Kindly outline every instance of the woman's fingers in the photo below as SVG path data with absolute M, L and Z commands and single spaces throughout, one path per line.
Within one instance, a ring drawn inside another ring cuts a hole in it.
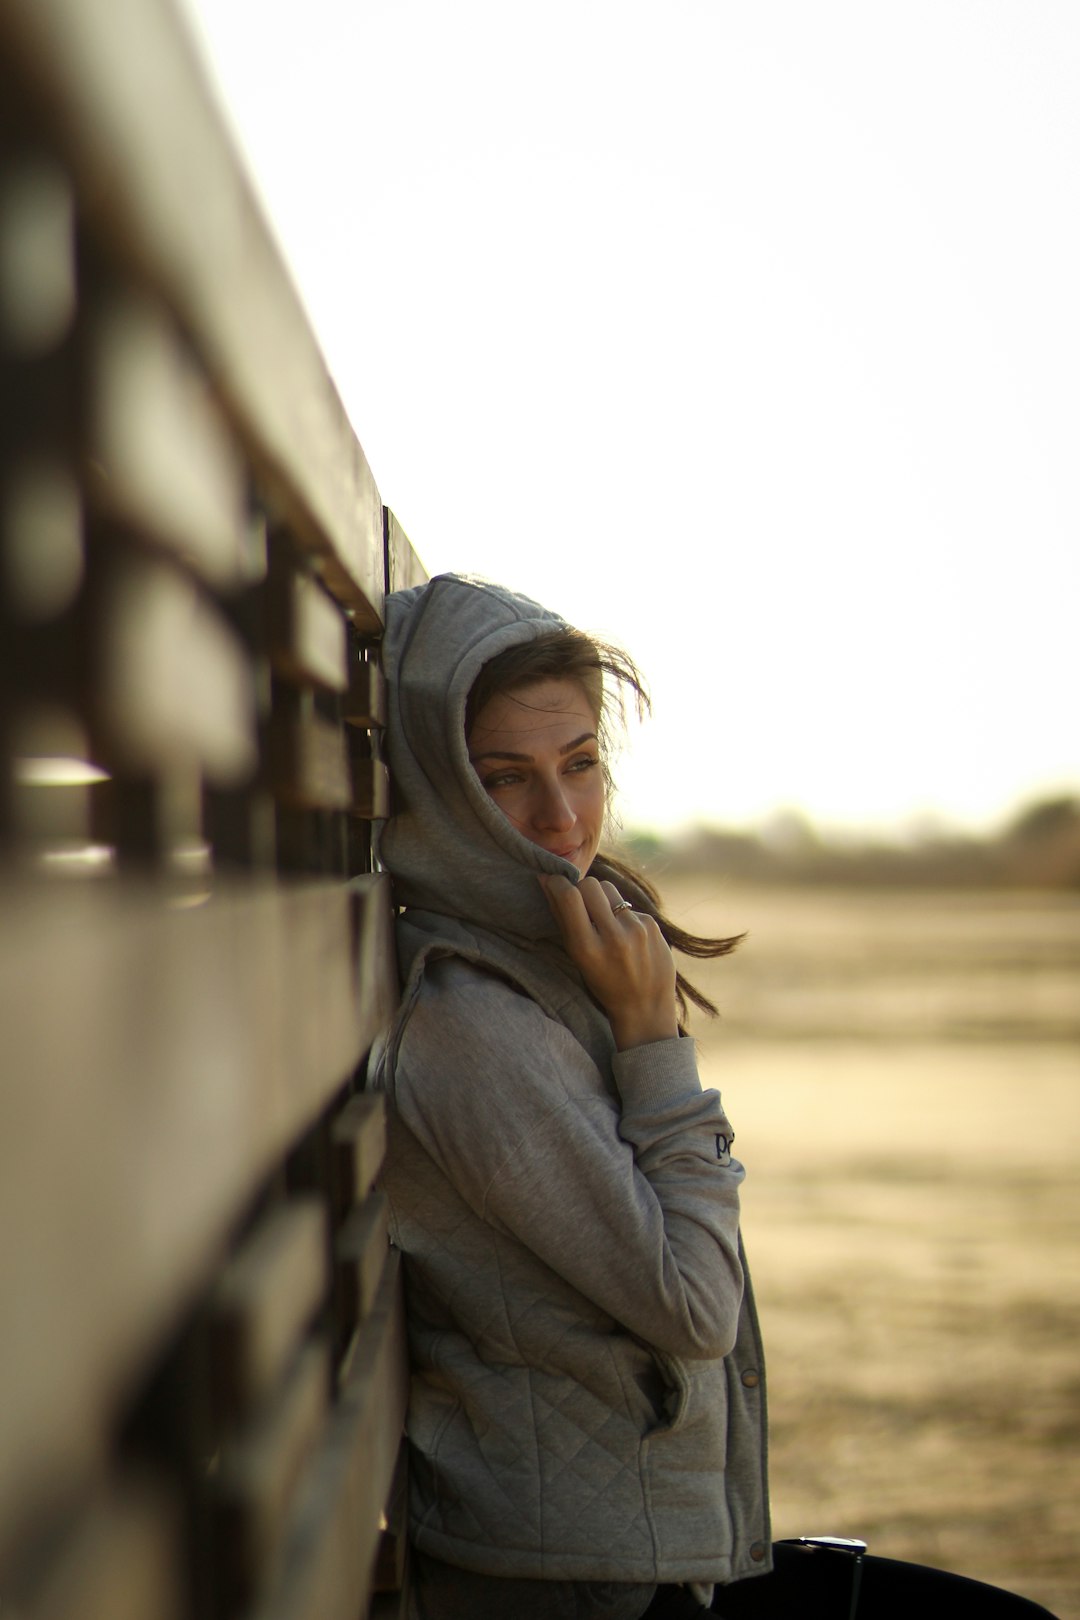
M 543 878 L 543 886 L 563 934 L 564 942 L 573 959 L 584 968 L 588 960 L 596 960 L 613 952 L 620 955 L 640 947 L 640 939 L 633 937 L 651 921 L 623 904 L 622 896 L 612 883 L 586 877 L 576 887 L 560 875 Z M 625 927 L 628 919 L 632 928 Z
M 581 953 L 590 947 L 595 930 L 580 889 L 560 875 L 550 875 L 541 879 L 542 886 L 561 930 L 567 948 L 573 960 L 578 961 Z
M 614 884 L 585 877 L 576 887 L 563 878 L 553 876 L 542 881 L 562 933 L 566 950 L 581 971 L 585 982 L 610 1018 L 617 1045 L 621 1048 L 677 1034 L 674 991 L 675 969 L 669 948 L 653 918 L 626 909 L 614 910 L 623 900 Z
M 614 908 L 622 902 L 622 897 L 612 883 L 586 877 L 576 886 L 560 875 L 544 876 L 542 883 L 552 908 L 568 942 L 572 939 L 584 947 L 590 942 L 590 932 L 600 932 L 607 929 L 617 920 Z
M 615 906 L 623 906 L 623 898 L 612 882 L 587 877 L 580 882 L 578 889 L 591 921 L 599 931 L 605 931 L 629 913 L 629 907 L 616 913 Z

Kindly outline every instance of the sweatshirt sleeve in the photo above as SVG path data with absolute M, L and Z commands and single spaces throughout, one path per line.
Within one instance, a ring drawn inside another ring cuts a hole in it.
M 621 1102 L 610 1095 L 595 1064 L 570 1032 L 510 985 L 458 962 L 437 964 L 403 1033 L 395 1067 L 394 1105 L 401 1118 L 473 1210 L 497 1229 L 509 1233 L 602 1310 L 658 1350 L 689 1359 L 725 1355 L 734 1344 L 743 1284 L 738 1244 L 740 1165 L 730 1157 L 731 1128 L 716 1092 L 699 1086 L 693 1041 L 674 1038 L 616 1054 L 612 1067 Z

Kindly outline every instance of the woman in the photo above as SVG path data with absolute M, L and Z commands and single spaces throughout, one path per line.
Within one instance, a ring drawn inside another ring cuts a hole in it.
M 773 1559 L 767 1508 L 764 1358 L 738 1231 L 741 1166 L 730 1154 L 733 1132 L 715 1091 L 701 1091 L 692 1041 L 679 1037 L 686 996 L 703 1001 L 676 973 L 667 939 L 698 955 L 722 955 L 735 943 L 684 936 L 659 917 L 651 890 L 599 852 L 607 800 L 604 675 L 643 695 L 630 661 L 580 635 L 531 601 L 495 587 L 445 575 L 387 600 L 388 740 L 396 803 L 378 845 L 398 901 L 402 1008 L 375 1058 L 372 1081 L 388 1094 L 389 1140 L 385 1177 L 395 1244 L 404 1252 L 412 1375 L 409 1422 L 415 1614 L 422 1620 L 638 1619 L 641 1615 L 692 1615 L 736 1597 L 766 1615 Z M 780 1553 L 784 1569 L 809 1564 L 804 1555 Z

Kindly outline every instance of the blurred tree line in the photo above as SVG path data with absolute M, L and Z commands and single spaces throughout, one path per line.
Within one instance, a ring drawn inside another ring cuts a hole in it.
M 982 837 L 924 825 L 902 841 L 822 833 L 799 811 L 784 811 L 759 828 L 744 831 L 701 825 L 669 836 L 641 830 L 627 830 L 619 840 L 625 852 L 647 870 L 651 867 L 673 874 L 703 873 L 753 883 L 946 887 L 1006 887 L 1080 891 L 1080 798 L 1062 795 L 1029 804 L 997 833 Z

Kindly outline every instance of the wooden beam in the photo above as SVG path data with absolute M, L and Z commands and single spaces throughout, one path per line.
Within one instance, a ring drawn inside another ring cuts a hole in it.
M 123 883 L 4 883 L 0 895 L 0 1028 L 4 1030 L 0 1117 L 0 1440 L 0 1536 L 16 1540 L 63 1488 L 101 1460 L 109 1426 L 155 1347 L 161 1344 L 223 1253 L 230 1228 L 264 1178 L 350 1077 L 397 998 L 387 880 L 372 876 L 348 884 L 219 887 L 201 902 Z
M 388 874 L 377 874 L 367 878 L 354 880 L 352 888 L 367 897 L 360 908 L 355 950 L 358 963 L 359 995 L 356 1017 L 364 1036 L 363 1044 L 366 1051 L 377 1034 L 386 1029 L 398 1004 L 399 982 L 391 882 Z
M 352 801 L 350 808 L 353 814 L 361 819 L 369 820 L 386 818 L 390 813 L 391 789 L 389 773 L 385 764 L 379 758 L 357 758 L 352 761 Z
M 257 761 L 253 675 L 244 647 L 215 603 L 172 565 L 133 552 L 118 558 L 109 573 L 101 616 L 94 629 L 94 681 L 89 696 L 100 763 L 128 772 L 158 775 L 178 766 L 203 773 L 218 786 L 236 786 L 252 777 Z
M 323 1302 L 329 1283 L 327 1260 L 327 1209 L 321 1200 L 312 1197 L 291 1199 L 267 1215 L 229 1263 L 214 1293 L 211 1309 L 213 1378 L 219 1393 L 221 1414 L 235 1415 L 250 1411 L 266 1400 L 281 1381 L 318 1306 Z
M 349 688 L 342 705 L 342 718 L 351 725 L 364 729 L 384 728 L 386 721 L 387 707 L 385 678 L 375 661 L 357 661 L 351 666 Z
M 69 333 L 76 311 L 75 197 L 67 173 L 34 142 L 28 142 L 29 150 L 18 151 L 6 127 L 0 196 L 0 349 L 23 360 L 48 354 Z
M 5 1590 L 4 1611 L 27 1620 L 68 1620 L 76 1613 L 84 1620 L 181 1620 L 187 1613 L 180 1527 L 180 1504 L 154 1479 L 129 1476 L 98 1489 L 52 1549 L 40 1578 L 25 1589 Z
M 408 1445 L 402 1442 L 384 1512 L 385 1526 L 381 1534 L 373 1580 L 374 1591 L 400 1593 L 404 1583 L 408 1544 Z
M 335 1241 L 335 1259 L 340 1285 L 340 1295 L 345 1327 L 351 1331 L 365 1318 L 372 1308 L 389 1244 L 388 1229 L 388 1201 L 383 1193 L 372 1193 L 365 1203 L 352 1211 L 341 1226 Z
M 315 578 L 283 568 L 271 580 L 272 609 L 271 654 L 276 668 L 288 678 L 302 685 L 314 684 L 331 691 L 344 692 L 349 684 L 347 623 L 340 609 Z
M 95 505 L 176 553 L 211 585 L 224 589 L 240 587 L 250 576 L 246 475 L 233 438 L 190 351 L 165 311 L 146 298 L 113 296 L 91 314 L 88 347 L 89 416 L 87 449 L 90 459 L 89 494 Z
M 111 0 L 107 8 L 77 0 L 6 0 L 0 11 L 0 47 L 43 110 L 60 156 L 75 178 L 85 224 L 120 264 L 163 299 L 183 324 L 256 470 L 256 482 L 272 510 L 317 558 L 326 583 L 365 631 L 379 630 L 384 576 L 383 519 L 379 492 L 231 141 L 189 36 L 168 0 Z
M 219 1573 L 226 1610 L 246 1609 L 259 1592 L 265 1590 L 279 1558 L 281 1544 L 303 1474 L 320 1441 L 327 1417 L 329 1389 L 328 1351 L 324 1344 L 312 1344 L 305 1349 L 281 1394 L 255 1427 L 224 1448 L 216 1492 L 218 1521 Z
M 331 1130 L 334 1158 L 334 1180 L 338 1201 L 343 1206 L 358 1204 L 366 1197 L 383 1162 L 386 1144 L 385 1098 L 378 1092 L 364 1092 L 353 1097 L 335 1118 Z
M 280 804 L 303 810 L 351 810 L 361 815 L 354 802 L 356 789 L 350 772 L 345 733 L 342 727 L 313 712 L 277 715 L 271 721 L 269 739 L 271 783 L 275 797 Z
M 403 528 L 390 508 L 384 507 L 383 511 L 387 590 L 396 591 L 425 583 L 429 577 L 426 570 L 413 548 Z
M 333 1413 L 325 1441 L 313 1463 L 280 1590 L 254 1620 L 353 1620 L 364 1611 L 381 1532 L 381 1518 L 391 1490 L 405 1416 L 408 1376 L 398 1255 L 390 1253 L 374 1307 L 360 1334 L 349 1378 Z

